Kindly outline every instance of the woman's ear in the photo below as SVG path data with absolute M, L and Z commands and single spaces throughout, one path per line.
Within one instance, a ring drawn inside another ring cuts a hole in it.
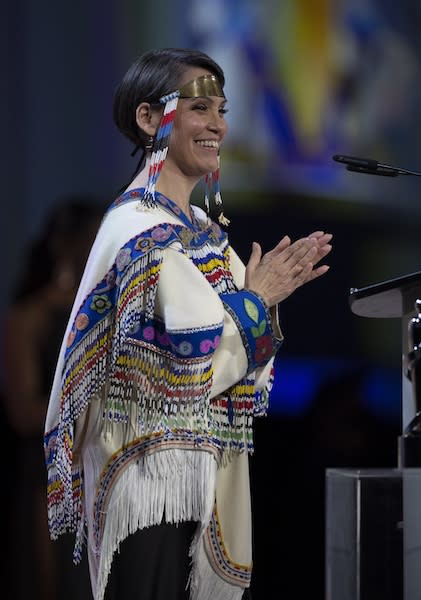
M 163 111 L 152 110 L 151 106 L 148 102 L 143 102 L 136 108 L 136 121 L 139 128 L 145 133 L 149 136 L 153 137 L 156 133 L 161 119 L 161 112 Z

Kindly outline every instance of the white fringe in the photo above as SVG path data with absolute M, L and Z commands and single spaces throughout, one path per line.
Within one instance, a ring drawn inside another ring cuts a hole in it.
M 201 522 L 203 531 L 210 520 L 214 504 L 214 495 L 217 464 L 214 457 L 206 451 L 169 449 L 145 457 L 135 463 L 130 464 L 121 475 L 112 492 L 109 501 L 102 540 L 98 549 L 98 577 L 93 589 L 96 589 L 95 600 L 103 600 L 114 552 L 118 550 L 120 543 L 129 535 L 142 528 L 161 523 L 165 513 L 165 522 L 174 523 L 190 520 Z
M 193 556 L 193 565 L 190 577 L 190 600 L 241 600 L 244 592 L 245 588 L 233 585 L 218 576 L 210 564 L 204 546 L 203 537 L 202 535 L 196 546 Z

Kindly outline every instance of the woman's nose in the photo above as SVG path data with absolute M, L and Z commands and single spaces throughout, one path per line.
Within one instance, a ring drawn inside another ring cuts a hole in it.
M 225 132 L 227 128 L 227 124 L 225 120 L 218 111 L 217 113 L 211 113 L 208 123 L 208 127 L 211 131 L 224 132 Z

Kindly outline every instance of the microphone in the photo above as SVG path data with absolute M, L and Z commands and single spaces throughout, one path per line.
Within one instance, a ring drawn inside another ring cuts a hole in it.
M 379 164 L 376 160 L 357 157 L 352 156 L 338 155 L 337 154 L 332 157 L 335 161 L 349 165 L 354 167 L 363 168 L 369 170 L 376 170 Z
M 396 167 L 376 161 L 376 160 L 352 156 L 342 155 L 337 154 L 332 157 L 336 162 L 344 163 L 348 171 L 392 177 L 399 175 L 408 175 L 421 176 L 421 172 L 412 171 L 398 167 Z

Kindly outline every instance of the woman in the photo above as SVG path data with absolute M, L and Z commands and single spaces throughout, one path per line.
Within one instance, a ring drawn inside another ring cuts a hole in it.
M 218 155 L 227 130 L 225 118 L 224 74 L 219 66 L 204 53 L 181 48 L 147 52 L 132 64 L 115 94 L 114 119 L 120 129 L 144 156 L 131 183 L 107 211 L 88 260 L 63 343 L 52 390 L 45 437 L 49 482 L 49 523 L 53 538 L 68 529 L 77 531 L 76 558 L 86 530 L 94 600 L 128 598 L 177 600 L 240 599 L 251 582 L 251 522 L 247 455 L 253 450 L 252 417 L 265 412 L 271 380 L 273 358 L 283 339 L 276 318 L 276 306 L 301 285 L 326 273 L 328 266 L 313 267 L 330 252 L 330 235 L 319 232 L 293 243 L 286 235 L 270 253 L 263 255 L 256 242 L 246 269 L 228 243 L 226 234 L 201 209 L 190 205 L 191 192 L 202 177 L 220 206 Z M 221 211 L 220 223 L 227 222 Z

